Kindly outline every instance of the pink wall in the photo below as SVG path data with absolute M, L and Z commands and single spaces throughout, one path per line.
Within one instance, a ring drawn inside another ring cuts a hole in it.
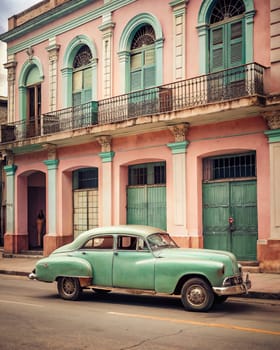
M 116 25 L 113 32 L 113 95 L 120 95 L 119 85 L 119 81 L 124 78 L 120 76 L 118 51 L 121 36 L 126 25 L 132 18 L 141 13 L 149 13 L 153 15 L 157 18 L 161 25 L 164 39 L 163 60 L 163 83 L 168 83 L 173 81 L 173 71 L 169 68 L 174 65 L 172 52 L 174 47 L 173 26 L 173 11 L 169 4 L 169 0 L 152 1 L 148 0 L 143 0 L 140 2 L 134 2 L 123 9 L 112 12 L 112 20 Z M 58 62 L 57 95 L 57 109 L 63 108 L 63 100 L 62 77 L 61 70 L 63 66 L 63 60 L 67 47 L 73 38 L 81 34 L 88 36 L 96 46 L 98 61 L 97 67 L 98 83 L 98 99 L 102 99 L 103 84 L 102 75 L 102 33 L 98 28 L 102 23 L 102 18 L 100 16 L 92 22 L 84 24 L 77 28 L 65 32 L 56 36 L 57 44 L 60 45 Z M 254 61 L 268 67 L 270 66 L 270 34 L 268 30 L 270 19 L 269 1 L 254 0 L 256 12 L 254 19 Z M 186 9 L 186 53 L 185 57 L 186 71 L 186 78 L 194 77 L 200 74 L 199 69 L 199 44 L 197 26 L 198 15 L 202 1 L 189 0 Z M 49 44 L 47 40 L 39 44 L 32 46 L 34 50 L 34 56 L 38 57 L 44 68 L 44 80 L 42 86 L 42 112 L 49 112 L 48 65 L 48 54 L 46 50 Z M 96 1 L 74 13 L 76 18 L 97 8 L 104 2 L 100 1 Z M 18 79 L 22 65 L 28 60 L 25 50 L 16 54 L 17 67 L 16 72 Z M 24 40 L 34 37 L 53 28 L 54 24 L 52 23 L 41 28 L 35 30 L 24 37 Z M 72 14 L 70 14 L 56 21 L 55 25 L 58 26 L 70 22 L 72 18 Z M 22 39 L 18 39 L 13 42 L 9 43 L 9 47 L 14 45 L 20 43 Z M 19 105 L 17 96 L 16 101 L 16 117 L 18 117 Z M 277 84 L 276 80 L 273 84 Z

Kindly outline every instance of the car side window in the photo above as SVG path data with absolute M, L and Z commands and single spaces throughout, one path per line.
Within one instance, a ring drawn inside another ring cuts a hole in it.
M 94 237 L 86 242 L 82 248 L 87 249 L 113 249 L 113 236 L 96 236 L 98 237 Z
M 148 250 L 147 244 L 146 243 L 142 238 L 138 237 L 129 236 L 125 235 L 122 235 L 118 237 L 117 245 L 117 249 L 120 250 L 136 250 L 140 251 L 144 250 Z

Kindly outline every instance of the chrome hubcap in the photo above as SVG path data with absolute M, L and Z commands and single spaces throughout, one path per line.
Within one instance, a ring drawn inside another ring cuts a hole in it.
M 70 279 L 64 279 L 63 286 L 64 292 L 67 294 L 72 294 L 74 291 L 74 284 L 72 280 Z
M 199 286 L 192 286 L 194 287 L 190 288 L 187 294 L 187 298 L 190 303 L 194 305 L 199 305 L 205 302 L 206 296 L 203 289 Z

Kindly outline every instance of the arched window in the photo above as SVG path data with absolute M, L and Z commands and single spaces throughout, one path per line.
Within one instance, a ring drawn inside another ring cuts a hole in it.
M 139 28 L 136 32 L 131 43 L 130 52 L 130 91 L 134 91 L 151 87 L 156 85 L 156 71 L 155 48 L 155 34 L 154 30 L 151 25 L 146 24 Z
M 87 45 L 82 45 L 75 56 L 73 63 L 72 88 L 73 86 L 72 93 L 72 102 L 73 106 L 77 106 L 87 102 L 91 101 L 92 97 L 92 55 L 90 50 Z
M 242 0 L 216 0 L 215 4 L 210 15 L 209 26 L 209 55 L 210 53 L 209 62 L 210 72 L 214 72 L 244 64 L 245 62 L 245 31 L 244 29 L 245 23 L 244 19 L 245 7 Z
M 19 78 L 19 111 L 20 119 L 24 121 L 17 129 L 17 137 L 19 138 L 32 137 L 40 135 L 41 131 L 41 85 L 43 81 L 44 76 L 41 63 L 36 57 L 32 57 L 32 59 L 25 62 L 22 67 Z

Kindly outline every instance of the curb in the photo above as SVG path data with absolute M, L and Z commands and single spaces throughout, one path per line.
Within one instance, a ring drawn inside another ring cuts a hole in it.
M 241 296 L 239 297 L 246 298 L 264 299 L 271 300 L 280 300 L 280 293 L 273 293 L 263 292 L 249 291 L 248 294 L 239 295 Z
M 28 277 L 29 273 L 32 273 L 30 272 L 26 273 L 28 272 L 17 271 L 1 270 L 0 269 L 0 274 L 12 275 L 17 276 L 24 276 Z

